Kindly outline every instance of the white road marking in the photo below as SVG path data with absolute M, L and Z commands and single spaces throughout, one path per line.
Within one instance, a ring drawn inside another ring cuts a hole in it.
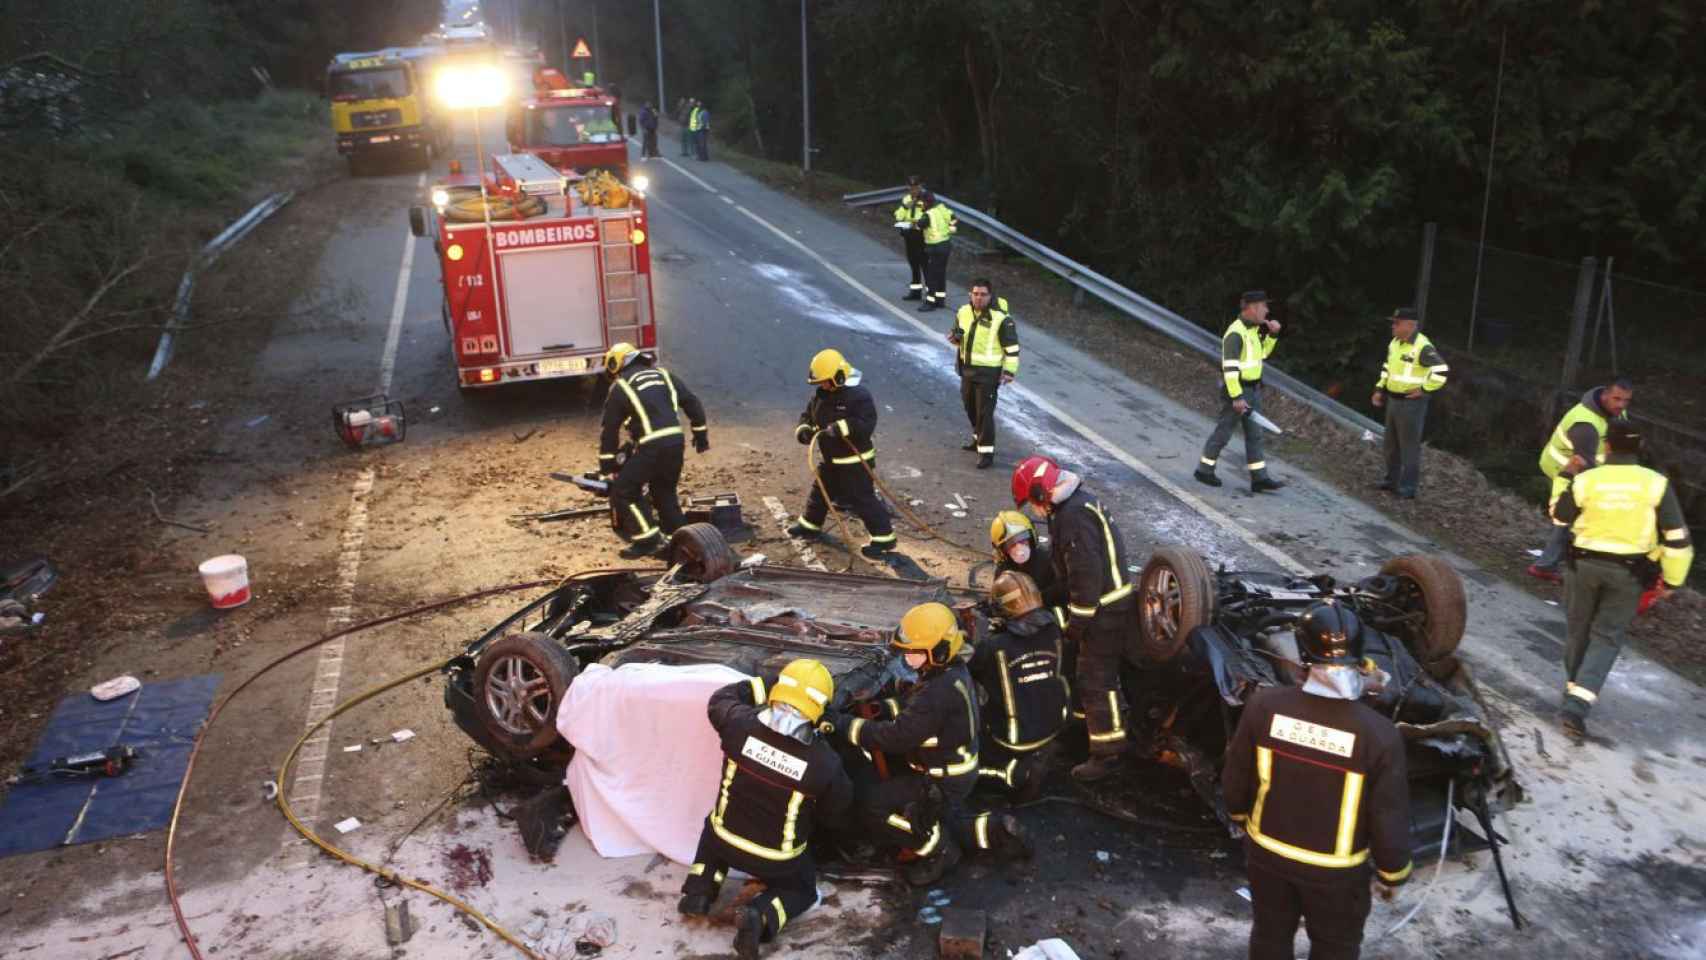
M 690 180 L 714 195 L 721 195 L 720 191 L 704 180 L 698 177 L 676 163 L 666 158 L 660 157 L 658 159 Z
M 814 550 L 806 542 L 789 536 L 788 540 L 801 562 L 808 568 L 822 572 L 827 572 L 827 568 L 817 557 Z M 787 527 L 791 522 L 792 518 L 789 512 L 779 499 L 773 496 L 764 496 L 762 500 L 785 533 Z
M 1230 534 L 1290 572 L 1306 575 L 1310 572 L 1308 568 L 1277 548 L 1266 542 L 1225 514 L 1174 483 L 1139 458 L 1118 446 L 1095 430 L 1028 388 L 1016 382 L 1004 389 L 1012 391 L 1044 410 L 1112 457 L 1133 470 Z M 807 245 L 738 203 L 735 209 L 797 249 L 860 293 L 928 338 L 938 334 L 916 318 L 899 309 Z
M 407 303 L 407 290 L 411 275 L 416 243 L 412 233 L 405 235 L 404 252 L 395 290 L 391 315 L 381 362 L 381 373 L 377 393 L 387 393 L 391 384 L 402 321 Z M 423 171 L 417 179 L 416 188 L 417 192 L 424 187 L 427 175 Z

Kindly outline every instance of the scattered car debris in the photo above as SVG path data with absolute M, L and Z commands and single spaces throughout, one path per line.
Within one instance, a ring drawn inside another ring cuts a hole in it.
M 140 689 L 142 684 L 136 677 L 129 675 L 121 675 L 94 685 L 89 692 L 98 701 L 109 701 L 128 694 Z
M 348 745 L 343 748 L 343 752 L 350 753 L 359 752 L 363 749 L 363 745 L 359 743 L 356 744 Z
M 1064 941 L 1057 938 L 1049 938 L 1026 947 L 1012 955 L 1012 960 L 1079 960 L 1078 954 Z
M 527 441 L 537 434 L 537 428 L 532 428 L 521 434 L 516 434 L 512 433 L 515 443 L 519 444 Z
M 338 830 L 340 834 L 347 834 L 361 827 L 362 825 L 358 818 L 352 816 L 336 823 L 334 827 Z
M 762 565 L 766 562 L 767 558 L 765 554 L 761 553 L 755 553 L 743 559 L 739 565 L 743 568 L 750 568 Z
M 270 414 L 264 414 L 253 418 L 246 422 L 245 426 L 252 429 L 264 423 L 270 419 Z
M 416 930 L 409 912 L 408 902 L 404 899 L 394 904 L 387 904 L 385 910 L 385 930 L 388 944 L 395 946 L 408 941 Z
M 942 923 L 942 918 L 940 910 L 933 906 L 925 906 L 918 911 L 917 918 L 920 923 L 927 925 L 935 925 Z
M 979 960 L 983 955 L 987 929 L 987 916 L 983 910 L 950 908 L 941 910 L 942 920 L 938 936 L 939 955 L 946 960 Z
M 393 732 L 390 737 L 393 742 L 402 743 L 414 738 L 416 734 L 411 729 L 403 728 Z

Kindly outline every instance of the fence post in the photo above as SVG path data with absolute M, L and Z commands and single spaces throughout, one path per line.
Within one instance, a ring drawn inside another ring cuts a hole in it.
M 1422 246 L 1415 292 L 1413 303 L 1418 315 L 1418 326 L 1424 328 L 1426 324 L 1428 296 L 1431 285 L 1431 278 L 1438 224 L 1434 222 L 1426 222 L 1423 229 Z
M 1579 272 L 1571 325 L 1564 367 L 1560 386 L 1567 391 L 1575 387 L 1580 374 L 1583 346 L 1591 300 L 1597 273 L 1597 259 L 1589 255 L 1583 258 Z

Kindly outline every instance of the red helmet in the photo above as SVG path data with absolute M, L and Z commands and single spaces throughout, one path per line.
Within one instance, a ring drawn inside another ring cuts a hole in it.
M 1012 477 L 1012 490 L 1015 506 L 1022 507 L 1026 502 L 1045 503 L 1052 493 L 1061 475 L 1061 468 L 1051 459 L 1034 454 L 1020 462 Z

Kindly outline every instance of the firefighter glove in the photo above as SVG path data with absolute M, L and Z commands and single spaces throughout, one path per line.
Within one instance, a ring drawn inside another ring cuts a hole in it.
M 795 435 L 798 442 L 803 445 L 810 443 L 815 432 L 814 428 L 810 424 L 802 423 L 796 427 Z
M 708 438 L 708 430 L 694 430 L 692 442 L 695 451 L 702 454 L 709 450 L 710 446 Z
M 819 733 L 844 737 L 851 724 L 851 718 L 843 712 L 833 711 L 827 711 L 821 716 L 818 726 Z

